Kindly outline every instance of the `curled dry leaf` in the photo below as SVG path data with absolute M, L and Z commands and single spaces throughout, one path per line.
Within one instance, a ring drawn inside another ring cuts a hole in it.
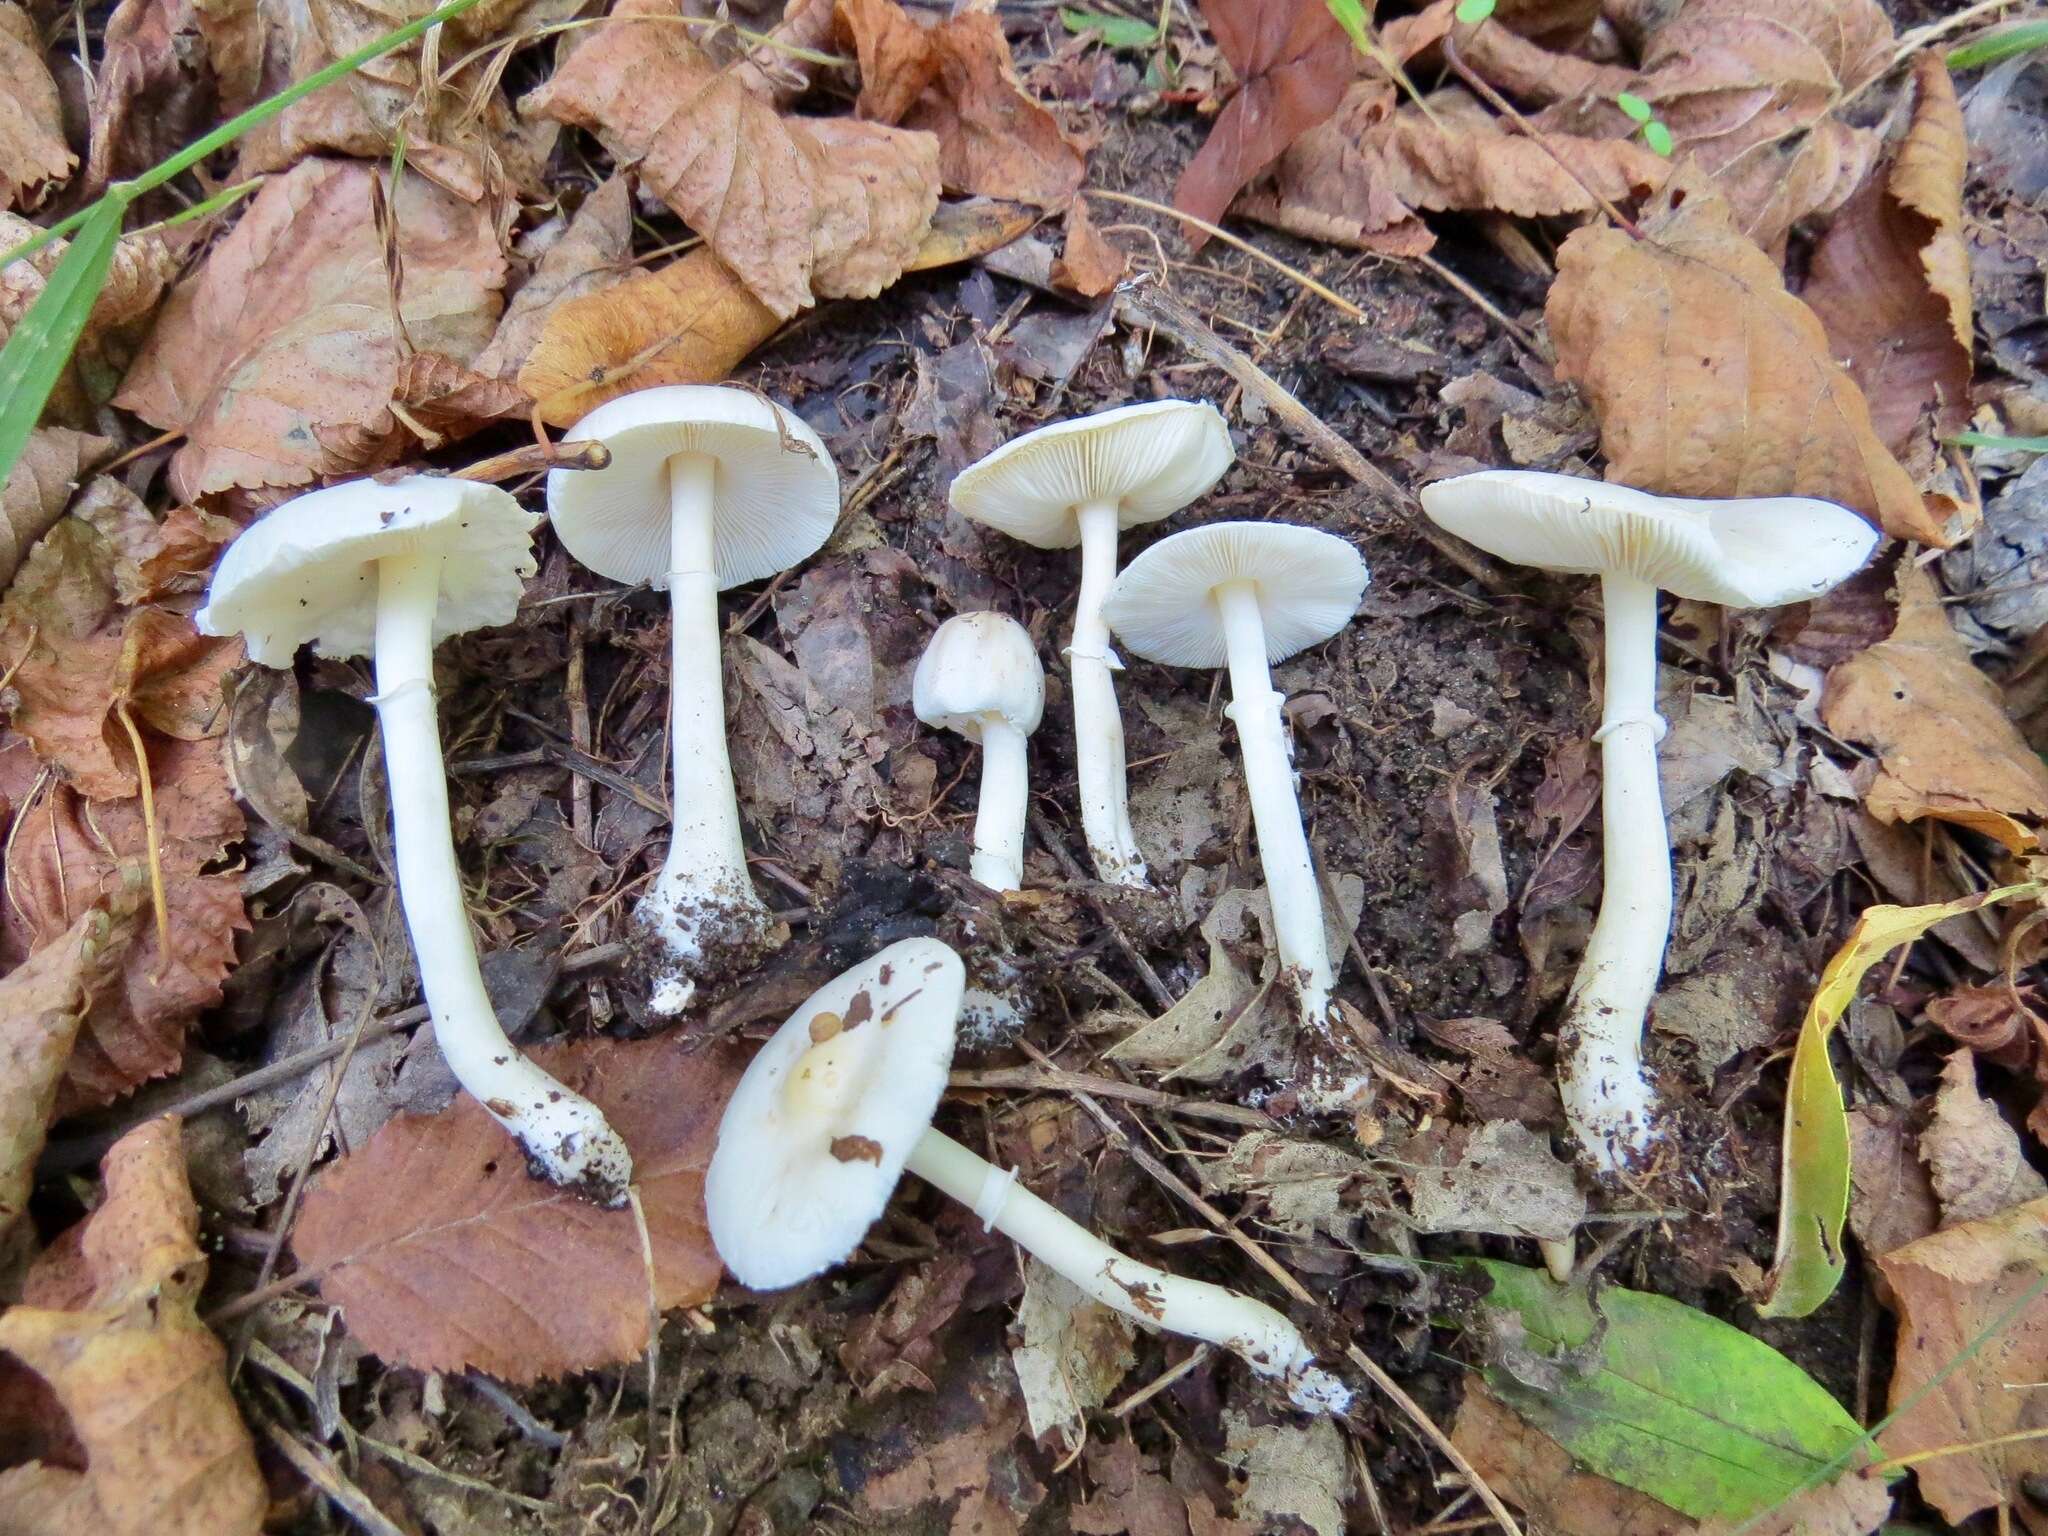
M 1946 545 L 1947 533 L 1928 513 L 1908 476 L 1876 437 L 1862 393 L 1833 359 L 1820 320 L 1785 288 L 1777 265 L 1735 227 L 1730 207 L 1692 173 L 1675 174 L 1643 221 L 1641 241 L 1613 228 L 1585 226 L 1565 241 L 1544 313 L 1558 354 L 1558 377 L 1582 388 L 1598 420 L 1610 479 L 1658 493 L 1700 497 L 1806 495 L 1849 505 L 1897 537 Z
M 1200 150 L 1182 173 L 1173 196 L 1176 207 L 1212 223 L 1220 221 L 1239 192 L 1275 162 L 1299 138 L 1335 113 L 1360 65 L 1352 44 L 1322 0 L 1202 0 L 1201 9 L 1218 46 L 1242 84 L 1218 116 Z M 1194 228 L 1189 240 L 1198 246 L 1207 234 Z
M 35 1461 L 0 1472 L 0 1499 L 9 1531 L 35 1536 L 96 1532 L 104 1536 L 256 1536 L 269 1503 L 249 1438 L 228 1390 L 223 1346 L 195 1312 L 208 1267 L 198 1243 L 198 1213 L 184 1169 L 178 1121 L 164 1117 L 129 1133 L 109 1151 L 102 1165 L 105 1202 L 37 1259 L 24 1288 L 22 1304 L 0 1315 L 0 1346 L 41 1377 L 63 1409 L 87 1461 L 83 1472 Z
M 65 141 L 60 94 L 47 66 L 35 22 L 15 0 L 0 0 L 0 79 L 6 79 L 9 89 L 0 96 L 0 208 L 35 205 L 45 188 L 68 177 L 76 162 Z
M 115 444 L 109 439 L 59 426 L 34 431 L 0 489 L 0 585 L 10 581 L 30 548 L 60 518 L 79 485 L 94 466 L 112 456 Z
M 777 317 L 787 318 L 821 297 L 872 297 L 902 273 L 930 221 L 939 195 L 938 146 L 928 135 L 843 120 L 786 118 L 709 60 L 680 25 L 671 0 L 622 0 L 605 24 L 562 59 L 552 79 L 522 100 L 522 110 L 593 131 L 619 164 L 633 164 L 641 181 L 705 239 L 709 247 Z
M 525 416 L 533 403 L 515 383 L 478 372 L 444 355 L 432 352 L 410 352 L 400 359 L 392 387 L 390 404 L 376 420 L 364 426 L 345 426 L 322 434 L 322 444 L 344 469 L 373 470 L 473 434 L 494 421 Z
M 134 936 L 139 887 L 134 884 L 112 902 L 91 907 L 59 938 L 31 956 L 0 980 L 0 1232 L 4 1232 L 25 1208 L 67 1060 L 92 1000 L 113 982 L 126 947 Z
M 1980 1095 L 1974 1053 L 1966 1049 L 1954 1052 L 1944 1067 L 1928 1124 L 1920 1138 L 1920 1152 L 1941 1207 L 1944 1227 L 1993 1216 L 2012 1207 L 2048 1195 L 2048 1185 L 2027 1161 L 2018 1133 L 1998 1108 Z
M 531 276 L 515 291 L 492 339 L 474 361 L 475 371 L 492 378 L 509 378 L 517 373 L 533 350 L 552 311 L 569 300 L 607 288 L 627 275 L 633 229 L 630 185 L 624 176 L 613 176 L 585 199 L 556 241 L 542 255 Z
M 1881 822 L 1914 822 L 1928 816 L 1971 828 L 2024 855 L 2038 848 L 2032 826 L 2048 816 L 2048 769 L 2007 715 L 2001 690 L 1973 664 L 1967 647 L 1953 629 L 1930 575 L 1911 562 L 1901 562 L 1897 585 L 1898 621 L 1890 637 L 1830 671 L 1821 716 L 1832 732 L 1877 750 L 1877 772 L 1864 797 L 1865 808 Z
M 1098 298 L 1110 292 L 1129 270 L 1128 258 L 1099 232 L 1088 212 L 1085 199 L 1077 196 L 1070 205 L 1065 219 L 1065 237 L 1060 256 L 1053 261 L 1050 271 L 1051 281 L 1056 285 L 1090 298 Z
M 176 287 L 115 402 L 159 428 L 183 431 L 187 440 L 170 462 L 171 489 L 183 501 L 235 487 L 288 486 L 361 467 L 348 461 L 349 436 L 380 423 L 391 405 L 404 355 L 415 348 L 467 363 L 495 329 L 505 268 L 489 211 L 467 206 L 418 177 L 403 177 L 391 198 L 401 272 L 399 317 L 393 316 L 384 253 L 372 219 L 373 186 L 384 174 L 373 166 L 311 158 L 264 184 L 235 228 L 213 248 L 199 271 Z
M 133 175 L 176 152 L 207 129 L 215 103 L 209 72 L 194 65 L 202 46 L 192 0 L 120 0 L 104 23 L 102 53 L 90 91 L 89 151 L 82 189 L 99 190 L 116 176 Z
M 1900 1318 L 1890 1396 L 1892 1413 L 1878 1439 L 1887 1457 L 1940 1451 L 1914 1467 L 1919 1492 L 1948 1522 L 1959 1524 L 1986 1507 L 2030 1509 L 2021 1484 L 2048 1473 L 2048 1439 L 2017 1434 L 2038 1424 L 2038 1393 L 2014 1386 L 2048 1379 L 2048 1297 L 2040 1293 L 2048 1268 L 2048 1200 L 2035 1200 L 1982 1220 L 1948 1228 L 1888 1253 L 1877 1260 Z
M 1568 174 L 1542 145 L 1504 127 L 1481 104 L 1458 88 L 1439 91 L 1429 98 L 1433 121 L 1411 103 L 1398 103 L 1393 84 L 1375 76 L 1353 83 L 1335 117 L 1308 132 L 1281 158 L 1273 188 L 1248 195 L 1241 204 L 1247 214 L 1298 235 L 1392 253 L 1419 254 L 1435 242 L 1417 215 L 1422 211 L 1491 210 L 1528 218 L 1588 212 L 1595 208 L 1587 186 L 1611 201 L 1631 199 L 1660 185 L 1670 163 L 1627 138 L 1579 138 L 1549 133 L 1549 148 L 1572 165 L 1584 183 Z
M 837 17 L 841 31 L 851 37 L 860 63 L 862 83 L 859 111 L 864 118 L 932 133 L 938 142 L 940 175 L 946 189 L 955 193 L 1013 199 L 1051 210 L 1066 205 L 1085 177 L 1085 157 L 1046 109 L 1024 93 L 998 16 L 968 9 L 928 27 L 910 18 L 894 0 L 838 0 Z
M 1972 361 L 1972 302 L 1962 194 L 1968 152 L 1961 110 L 1945 62 L 1933 53 L 1921 56 L 1914 74 L 1916 96 L 1911 123 L 1885 175 L 1872 177 L 1835 219 L 1816 251 L 1802 298 L 1822 320 L 1835 352 L 1867 398 L 1878 436 L 1896 456 L 1930 466 L 1935 450 L 1930 429 L 1951 434 L 1969 422 Z
M 702 1184 L 724 1104 L 745 1062 L 724 1046 L 701 1052 L 676 1033 L 645 1041 L 598 1040 L 535 1050 L 533 1060 L 597 1105 L 630 1146 L 653 1254 L 651 1280 L 631 1210 L 604 1210 L 528 1175 L 522 1153 L 505 1131 L 466 1094 L 438 1116 L 400 1116 L 310 1185 L 292 1243 L 304 1270 L 319 1275 L 323 1296 L 342 1307 L 353 1337 L 390 1363 L 439 1370 L 477 1369 L 511 1382 L 528 1382 L 634 1359 L 647 1347 L 650 1296 L 661 1310 L 700 1303 L 715 1293 L 722 1268 L 705 1225 Z
M 1133 1365 L 1135 1325 L 1120 1314 L 1087 1297 L 1078 1287 L 1034 1258 L 1027 1258 L 1016 1326 L 1021 1338 L 1012 1355 L 1032 1437 L 1040 1440 L 1056 1429 L 1068 1447 L 1078 1446 L 1085 1436 L 1084 1416 L 1102 1406 Z

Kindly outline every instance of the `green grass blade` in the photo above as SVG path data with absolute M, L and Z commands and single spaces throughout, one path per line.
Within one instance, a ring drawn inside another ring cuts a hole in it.
M 2017 437 L 1966 431 L 1945 440 L 1963 447 L 1978 447 L 2010 452 L 2048 453 L 2048 436 Z
M 0 350 L 0 484 L 4 484 L 26 445 L 92 311 L 103 286 L 120 236 L 125 204 L 105 200 L 82 226 L 42 291 Z
M 2048 46 L 2048 21 L 2031 21 L 1997 29 L 1954 50 L 1947 55 L 1946 62 L 1951 71 L 1971 70 Z

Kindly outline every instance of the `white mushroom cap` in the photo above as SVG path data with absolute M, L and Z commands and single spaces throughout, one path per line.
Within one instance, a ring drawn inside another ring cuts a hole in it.
M 682 453 L 702 454 L 716 459 L 713 560 L 720 588 L 777 575 L 813 554 L 828 539 L 840 513 L 837 469 L 818 435 L 796 415 L 744 390 L 716 386 L 664 386 L 622 395 L 588 414 L 566 435 L 565 442 L 602 441 L 611 451 L 607 469 L 551 471 L 546 485 L 550 518 L 565 548 L 582 564 L 610 579 L 666 589 L 671 565 L 671 508 L 668 460 Z
M 848 1257 L 884 1209 L 915 1146 L 927 1130 L 947 1081 L 966 976 L 958 955 L 934 938 L 898 942 L 819 989 L 784 1024 L 750 1063 L 725 1111 L 705 1187 L 709 1230 L 726 1267 L 744 1286 L 770 1290 L 794 1284 Z
M 1494 470 L 1460 476 L 1425 487 L 1419 497 L 1433 521 L 1482 549 L 1517 564 L 1563 573 L 1629 575 L 1678 596 L 1736 607 L 1771 607 L 1809 599 L 1829 590 L 1862 566 L 1875 546 L 1879 531 L 1848 508 L 1813 498 L 1783 497 L 1700 500 L 1665 497 L 1605 482 L 1551 473 Z
M 1027 735 L 1040 725 L 1044 704 L 1043 669 L 1027 631 L 1017 621 L 997 612 L 974 612 L 957 615 L 937 628 L 920 659 L 913 680 L 913 703 L 918 718 L 928 726 L 955 731 L 973 741 L 980 740 L 984 720 L 1000 719 Z
M 1103 611 L 1109 626 L 1133 653 L 1168 665 L 1217 668 L 1228 659 L 1221 612 L 1210 596 L 1217 587 L 1237 581 L 1253 582 L 1264 627 L 1268 663 L 1278 662 L 1335 634 L 1351 621 L 1368 580 L 1367 566 L 1358 551 L 1340 537 L 1297 525 L 1228 521 L 1176 533 L 1152 545 L 1129 563 L 1117 580 Z
M 214 573 L 206 605 L 194 616 L 197 627 L 207 635 L 243 634 L 251 661 L 286 668 L 301 645 L 310 641 L 319 655 L 342 658 L 372 653 L 379 587 L 378 560 L 432 549 L 443 555 L 433 633 L 436 641 L 476 628 L 506 624 L 515 617 L 525 580 L 535 572 L 531 532 L 540 519 L 495 485 L 414 474 L 391 481 L 355 480 L 301 495 L 266 515 L 235 539 Z
M 1040 548 L 1069 548 L 1081 541 L 1076 509 L 1086 502 L 1108 499 L 1118 503 L 1120 526 L 1126 528 L 1169 516 L 1208 491 L 1233 462 L 1234 453 L 1222 415 L 1209 403 L 1168 400 L 1125 406 L 1043 427 L 1006 443 L 957 475 L 948 493 L 952 507 L 966 517 Z

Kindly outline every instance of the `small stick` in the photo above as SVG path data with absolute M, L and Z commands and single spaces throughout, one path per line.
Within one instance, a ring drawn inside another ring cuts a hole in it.
M 1042 845 L 1054 856 L 1065 876 L 1083 892 L 1084 898 L 1106 925 L 1113 940 L 1141 977 L 1159 1007 L 1169 1011 L 1177 1001 L 1161 979 L 1124 932 L 1107 905 L 1092 894 L 1090 879 L 1082 870 L 1045 816 L 1034 807 L 1029 810 L 1029 824 Z
M 1105 1098 L 1118 1099 L 1175 1114 L 1253 1129 L 1275 1130 L 1275 1122 L 1261 1111 L 1234 1104 L 1216 1103 L 1177 1097 L 1162 1091 L 1107 1078 L 1064 1071 L 1060 1069 L 1006 1068 L 975 1071 L 954 1071 L 948 1085 L 955 1088 L 1088 1093 Z
M 545 443 L 526 445 L 476 462 L 452 473 L 451 477 L 470 481 L 496 483 L 558 468 L 569 469 L 599 470 L 608 467 L 611 457 L 609 449 L 601 442 L 593 442 L 560 445 Z
M 379 1510 L 370 1498 L 341 1472 L 327 1453 L 303 1444 L 261 1409 L 249 1404 L 248 1410 L 266 1437 L 297 1472 L 372 1536 L 405 1536 L 404 1532 Z

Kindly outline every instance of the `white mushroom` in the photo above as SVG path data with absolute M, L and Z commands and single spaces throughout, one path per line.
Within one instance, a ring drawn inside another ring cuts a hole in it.
M 1315 1028 L 1327 1024 L 1334 977 L 1325 932 L 1321 894 L 1300 812 L 1281 695 L 1271 688 L 1270 665 L 1339 633 L 1354 615 L 1369 575 L 1361 555 L 1343 539 L 1313 529 L 1272 523 L 1222 522 L 1168 536 L 1141 553 L 1120 576 L 1104 609 L 1109 625 L 1134 654 L 1170 665 L 1229 669 L 1233 699 L 1226 712 L 1235 724 L 1281 962 L 1296 978 L 1303 1020 Z
M 284 669 L 305 642 L 329 658 L 374 655 L 378 714 L 388 776 L 399 889 L 437 1042 L 456 1078 L 522 1145 L 535 1172 L 609 1205 L 622 1202 L 632 1173 L 629 1152 L 598 1109 L 521 1056 L 502 1031 L 482 982 L 454 851 L 432 676 L 433 646 L 451 634 L 512 621 L 533 561 L 530 532 L 539 519 L 495 486 L 413 475 L 387 483 L 361 479 L 304 495 L 273 511 L 237 538 L 222 560 L 195 623 L 204 634 L 243 634 L 251 661 Z
M 840 510 L 837 472 L 822 442 L 803 421 L 755 395 L 732 387 L 672 386 L 630 393 L 597 408 L 567 434 L 566 442 L 600 441 L 611 450 L 606 469 L 551 471 L 548 482 L 549 515 L 565 549 L 601 576 L 670 591 L 672 614 L 672 835 L 665 865 L 640 903 L 637 917 L 656 950 L 650 1005 L 668 1015 L 687 1007 L 700 984 L 737 975 L 773 947 L 777 927 L 749 877 L 726 741 L 718 592 L 780 573 L 813 554 L 830 534 Z
M 947 1081 L 965 978 L 959 956 L 936 939 L 900 941 L 821 988 L 790 1017 L 751 1062 L 725 1111 L 705 1186 L 709 1231 L 729 1271 L 751 1289 L 793 1285 L 848 1258 L 880 1215 L 906 1168 L 939 1188 L 1102 1304 L 1148 1326 L 1208 1341 L 1239 1355 L 1258 1373 L 1281 1381 L 1298 1407 L 1341 1413 L 1349 1403 L 1346 1388 L 1318 1366 L 1298 1329 L 1275 1309 L 1221 1287 L 1168 1274 L 1117 1252 L 1016 1182 L 1015 1171 L 999 1169 L 929 1125 Z
M 1167 517 L 1209 490 L 1234 460 L 1234 452 L 1222 416 L 1211 405 L 1169 400 L 1122 407 L 1041 428 L 997 449 L 955 477 L 948 496 L 960 514 L 1042 549 L 1081 547 L 1082 570 L 1068 655 L 1073 703 L 1078 792 L 1084 833 L 1098 877 L 1107 882 L 1144 887 L 1148 876 L 1128 815 L 1124 739 L 1111 673 L 1122 665 L 1111 651 L 1101 609 L 1116 576 L 1120 530 Z
M 1819 596 L 1863 566 L 1878 532 L 1848 508 L 1804 497 L 1685 501 L 1567 475 L 1489 470 L 1440 482 L 1421 491 L 1423 506 L 1438 525 L 1507 560 L 1550 571 L 1601 576 L 1605 629 L 1602 721 L 1604 888 L 1601 908 L 1559 1030 L 1561 1088 L 1568 1122 L 1593 1167 L 1607 1173 L 1642 1165 L 1654 1142 L 1655 1098 L 1642 1066 L 1642 1035 L 1668 941 L 1673 899 L 1670 853 L 1658 777 L 1657 746 L 1666 729 L 1657 708 L 1657 591 L 1734 607 L 1771 607 Z
M 913 703 L 919 719 L 928 726 L 955 731 L 982 747 L 983 761 L 971 872 L 975 880 L 995 891 L 1011 891 L 1020 888 L 1028 791 L 1026 741 L 1041 721 L 1044 701 L 1043 671 L 1028 633 L 1014 620 L 995 612 L 974 612 L 949 618 L 933 635 L 913 675 Z

